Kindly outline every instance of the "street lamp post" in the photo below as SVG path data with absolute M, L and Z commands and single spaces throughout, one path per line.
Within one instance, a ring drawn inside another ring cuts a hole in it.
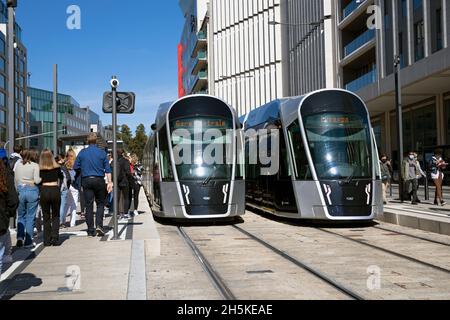
M 403 188 L 402 165 L 404 149 L 403 146 L 403 130 L 402 107 L 402 99 L 400 83 L 401 59 L 400 55 L 396 55 L 394 58 L 395 78 L 395 85 L 396 105 L 397 127 L 398 131 L 397 135 L 398 147 L 398 155 L 397 159 L 398 163 L 398 171 L 399 193 L 399 197 L 401 202 L 405 201 L 404 200 L 403 195 Z
M 12 154 L 14 149 L 15 133 L 15 106 L 14 73 L 15 69 L 14 48 L 14 32 L 15 18 L 14 20 L 15 13 L 14 11 L 17 6 L 17 0 L 7 0 L 8 20 L 7 36 L 8 48 L 8 138 L 9 142 L 8 147 L 9 154 Z

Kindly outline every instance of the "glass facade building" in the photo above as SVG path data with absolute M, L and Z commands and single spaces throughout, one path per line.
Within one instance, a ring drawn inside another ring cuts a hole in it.
M 15 138 L 22 137 L 28 135 L 29 122 L 27 108 L 27 51 L 21 41 L 22 37 L 22 30 L 16 22 L 15 29 L 15 38 L 16 44 L 14 58 L 14 67 L 15 71 L 13 75 L 15 84 L 14 87 L 14 107 L 15 121 L 14 125 L 15 133 Z M 0 141 L 5 141 L 8 139 L 7 134 L 7 129 L 9 125 L 8 121 L 8 55 L 7 37 L 6 33 L 8 20 L 7 17 L 7 8 L 4 1 L 0 0 L 0 24 L 1 28 L 0 35 Z
M 30 139 L 30 146 L 41 150 L 46 148 L 53 149 L 53 92 L 29 87 L 28 91 L 31 109 L 31 113 L 30 117 L 32 134 L 42 134 L 42 136 Z M 61 137 L 81 134 L 89 132 L 88 112 L 86 109 L 82 109 L 77 101 L 69 95 L 62 94 L 58 94 L 58 104 L 57 108 L 58 112 L 58 136 Z
M 185 20 L 180 43 L 178 47 L 179 83 L 179 95 L 182 96 L 187 94 L 204 93 L 208 93 L 208 68 L 207 37 L 208 31 L 207 16 L 207 0 L 181 0 L 180 4 Z

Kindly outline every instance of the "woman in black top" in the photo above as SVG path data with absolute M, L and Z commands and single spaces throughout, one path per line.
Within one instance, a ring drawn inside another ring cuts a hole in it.
M 42 179 L 42 184 L 40 202 L 43 214 L 44 226 L 44 246 L 55 246 L 59 245 L 60 210 L 61 203 L 60 186 L 60 181 L 62 181 L 63 177 L 60 166 L 55 161 L 52 152 L 49 150 L 44 150 L 41 155 L 40 160 L 40 175 Z

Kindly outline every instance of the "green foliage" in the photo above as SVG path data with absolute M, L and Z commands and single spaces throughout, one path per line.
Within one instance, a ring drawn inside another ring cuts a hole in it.
M 132 132 L 128 125 L 125 124 L 121 126 L 120 131 L 118 135 L 118 139 L 123 141 L 127 147 L 127 151 L 132 154 L 136 154 L 141 161 L 143 157 L 143 151 L 147 142 L 148 138 L 146 134 L 145 126 L 141 123 L 136 129 L 134 137 L 133 138 Z

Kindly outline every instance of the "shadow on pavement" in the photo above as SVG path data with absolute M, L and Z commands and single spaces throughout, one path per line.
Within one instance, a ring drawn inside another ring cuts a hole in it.
M 306 220 L 299 220 L 291 218 L 281 217 L 258 210 L 252 208 L 251 212 L 269 220 L 288 225 L 301 227 L 320 228 L 348 229 L 361 228 L 366 228 L 376 226 L 380 224 L 373 221 L 328 221 Z
M 177 220 L 168 218 L 164 218 L 154 217 L 155 222 L 159 223 L 159 224 L 167 226 L 188 227 L 200 227 L 223 226 L 227 226 L 241 224 L 245 222 L 243 218 L 241 217 L 226 218 L 224 219 L 211 220 L 207 219 L 207 220 L 196 221 L 183 219 Z
M 30 289 L 34 287 L 38 287 L 42 285 L 42 279 L 38 278 L 33 274 L 29 274 L 25 273 L 26 274 L 20 274 L 9 280 L 5 280 L 0 287 L 0 300 L 10 300 L 17 295 Z

